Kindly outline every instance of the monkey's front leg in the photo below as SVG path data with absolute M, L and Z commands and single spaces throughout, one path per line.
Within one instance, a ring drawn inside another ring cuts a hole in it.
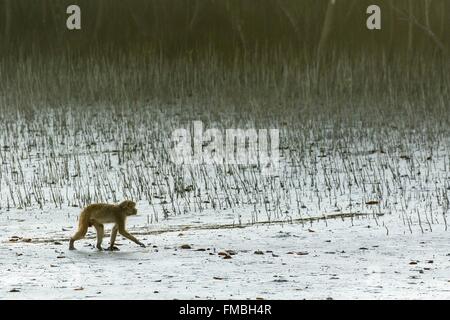
M 144 244 L 138 240 L 133 236 L 126 231 L 124 227 L 119 226 L 119 230 L 118 230 L 121 235 L 125 237 L 139 245 L 145 248 L 145 244 Z

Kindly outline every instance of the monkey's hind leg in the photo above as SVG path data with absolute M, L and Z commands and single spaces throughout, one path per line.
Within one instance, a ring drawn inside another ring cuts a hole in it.
M 111 232 L 110 246 L 109 246 L 107 250 L 110 251 L 120 251 L 118 250 L 120 249 L 115 246 L 114 245 L 116 238 L 118 230 L 118 227 L 116 223 L 113 228 Z
M 99 251 L 103 250 L 102 246 L 101 245 L 103 240 L 104 234 L 104 225 L 100 223 L 94 221 L 93 224 L 94 228 L 95 227 L 97 235 L 97 244 L 96 246 Z
M 74 243 L 74 242 L 83 238 L 86 234 L 88 229 L 88 225 L 83 225 L 81 226 L 80 226 L 77 232 L 71 237 L 69 245 L 69 250 L 75 250 Z

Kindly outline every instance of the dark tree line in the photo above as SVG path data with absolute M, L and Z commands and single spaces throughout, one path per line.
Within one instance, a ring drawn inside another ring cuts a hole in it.
M 0 0 L 0 23 L 1 45 L 3 49 L 28 48 L 37 48 L 44 51 L 65 48 L 84 50 L 106 46 L 129 49 L 135 46 L 161 49 L 174 54 L 188 50 L 203 50 L 210 48 L 226 51 L 235 49 L 252 50 L 256 48 L 281 47 L 299 48 L 315 51 L 327 48 L 377 48 L 407 52 L 418 50 L 448 53 L 450 38 L 450 1 L 446 0 L 221 0 L 13 0 Z M 366 7 L 371 4 L 380 5 L 382 13 L 382 31 L 370 31 L 366 29 Z M 67 16 L 66 9 L 69 4 L 78 4 L 82 11 L 82 31 L 68 31 L 65 26 Z

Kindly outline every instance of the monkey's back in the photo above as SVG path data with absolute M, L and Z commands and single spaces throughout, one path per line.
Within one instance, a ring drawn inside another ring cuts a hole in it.
M 84 208 L 81 214 L 82 216 L 84 215 L 89 222 L 89 225 L 92 225 L 94 221 L 101 223 L 116 223 L 117 219 L 118 209 L 116 205 L 99 203 L 101 204 L 92 204 Z

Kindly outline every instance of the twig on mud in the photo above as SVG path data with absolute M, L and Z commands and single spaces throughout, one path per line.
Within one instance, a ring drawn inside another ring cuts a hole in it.
M 179 225 L 171 228 L 156 230 L 134 231 L 133 233 L 137 235 L 155 235 L 172 232 L 178 232 L 190 230 L 211 230 L 228 229 L 245 228 L 260 225 L 290 224 L 309 222 L 332 219 L 345 218 L 349 218 L 370 216 L 374 215 L 371 213 L 341 213 L 337 214 L 324 215 L 317 217 L 311 217 L 285 220 L 267 221 L 237 224 L 207 224 L 199 226 L 185 225 Z M 66 238 L 47 238 L 49 239 L 41 238 L 42 239 L 22 238 L 28 241 L 3 241 L 7 243 L 45 243 L 67 241 L 70 239 Z M 84 239 L 94 239 L 96 236 L 88 236 Z M 377 213 L 376 216 L 382 216 L 385 214 Z M 147 229 L 147 227 L 143 227 L 142 229 Z M 109 236 L 107 233 L 105 236 Z

